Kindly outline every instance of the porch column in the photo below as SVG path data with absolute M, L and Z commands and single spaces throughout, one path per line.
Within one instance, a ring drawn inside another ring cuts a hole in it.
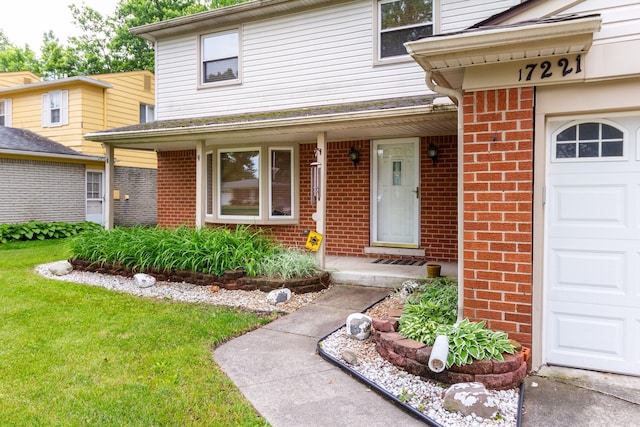
M 326 140 L 326 132 L 319 132 L 317 135 L 317 157 L 316 161 L 320 163 L 320 167 L 319 188 L 320 186 L 319 198 L 316 204 L 316 212 L 312 215 L 316 223 L 316 231 L 323 236 L 323 240 L 316 254 L 316 256 L 320 264 L 321 268 L 325 268 L 326 261 L 325 258 L 325 249 L 327 240 L 325 222 L 326 209 L 327 179 L 327 155 L 326 151 L 327 147 Z
M 104 227 L 107 231 L 113 229 L 114 225 L 113 216 L 114 218 L 114 207 L 113 198 L 114 178 L 115 174 L 114 167 L 114 159 L 115 159 L 113 146 L 104 143 L 105 153 L 105 189 L 103 197 L 104 199 L 104 210 L 105 216 L 104 223 Z
M 196 229 L 202 228 L 205 224 L 205 217 L 206 187 L 206 142 L 203 140 L 197 142 L 196 151 L 196 202 L 195 223 Z

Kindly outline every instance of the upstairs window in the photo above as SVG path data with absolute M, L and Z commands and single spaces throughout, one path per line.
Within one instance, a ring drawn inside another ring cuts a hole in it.
M 425 38 L 433 35 L 433 0 L 380 0 L 378 4 L 378 59 L 385 59 L 407 55 L 407 51 L 403 44 L 407 42 Z
M 155 114 L 154 110 L 154 106 L 140 103 L 140 123 L 145 123 L 152 122 L 154 119 Z
M 239 51 L 240 47 L 238 30 L 227 31 L 209 34 L 201 37 L 201 55 L 202 67 L 201 71 L 202 75 L 201 80 L 202 84 L 230 81 L 239 81 L 239 75 L 240 58 Z
M 42 99 L 42 127 L 48 127 L 68 125 L 68 91 L 64 90 L 65 91 L 56 91 L 43 94 Z
M 8 127 L 12 126 L 11 119 L 11 99 L 0 99 L 0 126 L 4 126 Z
M 558 133 L 555 139 L 555 159 L 601 158 L 622 157 L 624 154 L 624 136 L 623 131 L 613 126 L 604 123 L 596 122 L 587 122 L 574 125 L 565 129 Z

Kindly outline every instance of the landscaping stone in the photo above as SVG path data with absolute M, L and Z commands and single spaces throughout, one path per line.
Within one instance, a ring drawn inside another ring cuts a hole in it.
M 267 300 L 270 304 L 275 305 L 286 302 L 290 299 L 292 295 L 290 289 L 286 288 L 280 288 L 282 289 L 271 290 L 267 296 Z
M 371 335 L 372 319 L 368 316 L 364 314 L 360 313 L 353 313 L 347 317 L 346 326 L 347 335 L 351 337 L 356 339 L 363 340 L 367 339 Z
M 154 286 L 156 282 L 156 279 L 152 276 L 142 273 L 138 273 L 134 275 L 134 279 L 137 286 L 141 288 L 146 288 Z
M 474 415 L 486 419 L 492 419 L 498 413 L 498 406 L 483 384 L 476 382 L 460 383 L 450 386 L 444 393 L 443 407 L 452 412 L 459 412 L 465 416 Z
M 357 356 L 355 352 L 351 350 L 344 350 L 341 355 L 342 359 L 348 364 L 351 365 L 355 365 L 357 362 Z
M 58 261 L 60 262 L 56 262 L 49 266 L 49 271 L 53 274 L 57 276 L 61 276 L 65 275 L 69 273 L 73 270 L 73 268 L 72 264 L 67 261 Z

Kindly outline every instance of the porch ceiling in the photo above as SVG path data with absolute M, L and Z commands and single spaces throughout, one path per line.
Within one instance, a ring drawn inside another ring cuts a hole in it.
M 434 95 L 420 97 L 406 98 L 348 105 L 330 106 L 293 110 L 239 115 L 164 121 L 87 134 L 86 139 L 97 141 L 116 147 L 164 151 L 194 149 L 198 141 L 204 140 L 209 144 L 301 143 L 316 143 L 318 132 L 327 132 L 327 141 L 336 141 L 434 135 L 448 135 L 457 133 L 457 109 L 452 103 L 434 103 Z

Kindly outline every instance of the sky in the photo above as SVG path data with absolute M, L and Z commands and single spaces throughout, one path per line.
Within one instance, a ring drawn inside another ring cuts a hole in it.
M 26 44 L 39 55 L 44 32 L 52 30 L 61 43 L 66 44 L 68 36 L 79 35 L 79 31 L 73 23 L 71 12 L 68 7 L 71 3 L 79 7 L 83 4 L 96 10 L 105 15 L 112 15 L 119 0 L 32 0 L 26 1 L 22 0 L 12 1 L 4 0 L 0 17 L 0 28 L 11 42 L 21 48 Z

